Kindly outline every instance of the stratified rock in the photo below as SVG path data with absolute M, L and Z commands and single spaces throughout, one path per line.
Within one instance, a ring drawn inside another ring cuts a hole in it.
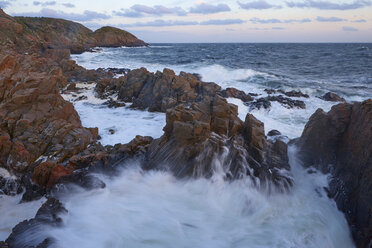
M 111 94 L 118 92 L 118 99 L 127 102 L 133 102 L 131 108 L 146 109 L 150 111 L 155 111 L 164 112 L 168 109 L 176 106 L 181 103 L 192 103 L 207 98 L 212 97 L 218 93 L 221 89 L 218 85 L 211 83 L 201 82 L 195 75 L 183 72 L 177 75 L 171 69 L 164 69 L 163 72 L 150 73 L 144 68 L 133 70 L 124 76 L 117 79 L 102 80 L 96 85 L 96 92 L 102 96 L 106 96 L 105 92 Z
M 334 93 L 330 92 L 327 93 L 320 97 L 320 99 L 327 101 L 336 102 L 346 102 L 346 100 L 338 95 Z
M 334 198 L 339 209 L 344 212 L 349 223 L 358 247 L 367 247 L 372 241 L 372 144 L 372 100 L 370 99 L 361 103 L 347 104 L 346 103 L 335 105 L 327 114 L 320 109 L 313 114 L 306 125 L 301 137 L 297 143 L 300 149 L 300 154 L 306 166 L 313 166 L 327 173 L 331 172 L 332 176 L 329 192 L 329 195 Z
M 230 97 L 239 99 L 245 102 L 253 101 L 253 97 L 251 95 L 247 95 L 244 91 L 239 90 L 235 88 L 226 88 L 226 89 L 221 91 L 221 96 L 225 97 L 226 98 L 230 98 Z
M 98 134 L 98 130 L 83 128 L 79 117 L 72 104 L 64 100 L 59 93 L 59 83 L 65 80 L 59 70 L 53 70 L 48 73 L 42 73 L 36 72 L 41 68 L 46 71 L 40 63 L 44 62 L 44 59 L 39 59 L 34 57 L 17 55 L 18 56 L 7 56 L 0 61 L 0 166 L 10 171 L 11 173 L 24 172 L 30 169 L 29 165 L 37 160 L 40 156 L 48 156 L 52 160 L 60 162 L 85 149 L 87 145 L 94 141 Z
M 144 164 L 144 169 L 159 169 L 170 170 L 175 176 L 180 177 L 190 176 L 195 177 L 211 177 L 215 171 L 223 173 L 227 179 L 234 179 L 249 176 L 258 184 L 272 182 L 282 190 L 289 187 L 292 182 L 289 169 L 286 144 L 280 141 L 274 143 L 266 140 L 263 123 L 248 114 L 244 123 L 238 118 L 237 106 L 227 103 L 225 99 L 217 95 L 213 97 L 190 105 L 192 106 L 179 105 L 166 111 L 167 124 L 164 128 L 164 135 L 160 138 L 153 141 L 150 146 Z
M 15 226 L 12 230 L 12 232 L 6 240 L 5 242 L 7 243 L 9 247 L 25 248 L 38 246 L 40 244 L 47 242 L 50 244 L 53 242 L 53 239 L 47 236 L 46 228 L 55 227 L 60 227 L 62 224 L 62 220 L 59 216 L 68 212 L 63 206 L 57 199 L 53 198 L 49 198 L 40 208 L 34 218 L 21 222 Z

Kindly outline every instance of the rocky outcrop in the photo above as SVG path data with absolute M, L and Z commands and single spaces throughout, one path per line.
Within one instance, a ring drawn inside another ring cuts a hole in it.
M 346 102 L 346 100 L 338 95 L 334 93 L 330 92 L 327 93 L 320 97 L 319 98 L 326 101 L 337 102 Z
M 354 237 L 358 247 L 368 247 L 372 241 L 372 141 L 372 99 L 359 103 L 347 104 L 345 103 L 334 106 L 327 114 L 319 109 L 311 116 L 300 138 L 297 142 L 301 156 L 306 166 L 313 166 L 325 172 L 332 174 L 329 191 L 329 195 L 334 198 L 339 209 L 344 212 L 349 223 Z
M 267 109 L 271 107 L 271 102 L 276 101 L 274 102 L 278 102 L 285 107 L 290 109 L 291 108 L 298 108 L 305 109 L 306 105 L 303 101 L 299 100 L 294 100 L 288 97 L 283 97 L 282 95 L 274 96 L 269 95 L 269 96 L 262 98 L 257 99 L 254 101 L 246 103 L 251 109 L 255 109 L 255 108 L 259 109 L 262 108 Z
M 273 89 L 265 89 L 264 91 L 268 94 L 274 94 L 278 93 L 286 95 L 288 97 L 300 97 L 309 98 L 309 95 L 301 92 L 302 91 L 297 91 L 293 90 L 291 91 L 287 91 L 287 92 L 281 89 L 277 90 Z
M 289 169 L 286 144 L 279 140 L 275 142 L 268 141 L 265 136 L 263 123 L 248 114 L 244 123 L 238 117 L 237 106 L 227 103 L 225 99 L 217 95 L 196 103 L 192 103 L 190 107 L 179 105 L 173 109 L 168 109 L 166 115 L 167 123 L 164 129 L 164 135 L 160 138 L 153 141 L 149 148 L 144 165 L 144 169 L 163 169 L 172 171 L 178 177 L 192 176 L 197 177 L 211 177 L 214 172 L 221 173 L 228 179 L 235 179 L 250 176 L 257 185 L 263 185 L 272 182 L 280 189 L 288 188 L 292 183 Z
M 143 46 L 147 44 L 133 35 L 125 31 L 116 28 L 108 27 L 101 28 L 94 32 L 78 23 L 61 19 L 47 18 L 23 17 L 11 17 L 5 13 L 0 8 L 0 45 L 14 49 L 20 52 L 44 52 L 48 49 L 68 49 L 72 53 L 81 53 L 97 46 L 111 47 L 130 46 Z
M 239 90 L 235 88 L 226 88 L 226 89 L 221 91 L 221 96 L 222 96 L 226 98 L 230 98 L 230 97 L 239 99 L 245 102 L 253 101 L 253 97 L 251 95 L 247 94 L 243 91 Z
M 44 60 L 29 56 L 9 56 L 4 57 L 0 62 L 0 166 L 14 173 L 27 171 L 31 169 L 30 165 L 42 156 L 49 159 L 57 162 L 61 162 L 85 149 L 87 145 L 94 141 L 98 134 L 98 130 L 83 128 L 79 117 L 72 104 L 64 100 L 59 93 L 59 85 L 65 84 L 66 80 L 63 76 L 60 68 L 51 68 L 48 73 L 44 72 L 39 72 L 41 68 L 47 71 L 43 64 Z
M 133 70 L 124 76 L 117 79 L 110 79 L 102 80 L 97 84 L 96 89 L 97 93 L 102 96 L 106 96 L 111 94 L 118 93 L 118 99 L 127 102 L 133 102 L 131 107 L 139 109 L 147 109 L 151 111 L 166 112 L 167 109 L 174 107 L 181 103 L 190 103 L 202 100 L 203 99 L 212 97 L 218 93 L 221 89 L 217 84 L 202 82 L 193 74 L 182 72 L 177 76 L 171 69 L 165 69 L 161 72 L 152 73 L 147 71 L 144 67 L 140 69 Z

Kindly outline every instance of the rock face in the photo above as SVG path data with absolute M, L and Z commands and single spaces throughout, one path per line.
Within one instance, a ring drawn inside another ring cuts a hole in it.
M 147 109 L 150 111 L 164 112 L 168 109 L 176 106 L 181 103 L 190 103 L 202 100 L 202 99 L 212 97 L 218 93 L 221 89 L 217 84 L 211 83 L 201 82 L 195 75 L 183 72 L 177 75 L 171 69 L 164 69 L 163 72 L 150 73 L 144 68 L 133 70 L 124 76 L 118 79 L 104 80 L 97 84 L 96 90 L 102 97 L 106 94 L 118 93 L 118 99 L 127 102 L 133 102 L 132 107 L 140 109 Z
M 301 138 L 297 141 L 302 158 L 307 166 L 314 166 L 325 172 L 329 172 L 333 175 L 330 185 L 330 196 L 334 198 L 337 204 L 338 208 L 344 212 L 350 225 L 358 247 L 368 247 L 372 241 L 372 133 L 372 100 L 370 99 L 360 103 L 348 104 L 344 103 L 335 106 L 326 114 L 320 108 L 312 115 L 303 132 Z
M 61 74 L 61 69 L 52 69 L 47 73 L 34 71 L 39 69 L 38 64 L 44 62 L 30 57 L 9 55 L 4 57 L 0 63 L 0 166 L 12 172 L 23 172 L 29 169 L 29 165 L 35 161 L 41 156 L 47 156 L 52 160 L 60 162 L 85 149 L 87 145 L 95 140 L 98 134 L 97 129 L 88 129 L 82 127 L 79 117 L 72 104 L 64 100 L 59 93 L 59 85 L 64 83 L 65 79 Z
M 189 107 L 183 105 L 179 105 L 173 109 L 169 109 L 166 114 L 167 123 L 164 129 L 164 135 L 160 138 L 153 141 L 149 148 L 144 165 L 144 169 L 163 169 L 172 171 L 178 177 L 192 176 L 197 177 L 211 177 L 214 172 L 221 173 L 228 179 L 235 179 L 250 176 L 258 186 L 268 182 L 272 182 L 281 189 L 287 188 L 293 183 L 290 175 L 287 154 L 287 147 L 285 143 L 279 140 L 274 143 L 266 140 L 263 123 L 248 114 L 244 123 L 237 116 L 237 106 L 227 103 L 225 99 L 217 95 L 193 104 Z
M 125 31 L 116 28 L 106 27 L 100 29 L 94 32 L 78 23 L 61 19 L 47 18 L 21 17 L 11 17 L 6 14 L 0 8 L 0 44 L 23 52 L 39 52 L 48 49 L 68 49 L 73 53 L 81 53 L 97 46 L 113 47 L 128 46 L 143 46 L 148 44 L 138 39 L 133 35 Z
M 221 91 L 221 96 L 226 97 L 224 98 L 234 97 L 232 98 L 237 98 L 243 101 L 244 102 L 248 102 L 253 100 L 253 98 L 252 96 L 248 94 L 248 95 L 243 91 L 239 90 L 235 88 L 226 88 L 226 89 Z

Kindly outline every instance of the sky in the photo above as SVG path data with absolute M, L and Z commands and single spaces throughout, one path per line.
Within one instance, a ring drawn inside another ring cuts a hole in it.
M 37 0 L 0 0 L 0 6 L 7 13 L 13 16 L 51 17 L 67 19 L 81 23 L 93 30 L 107 25 L 121 28 L 126 30 L 149 43 L 196 42 L 372 42 L 372 0 L 223 0 L 127 0 L 123 1 L 111 0 Z

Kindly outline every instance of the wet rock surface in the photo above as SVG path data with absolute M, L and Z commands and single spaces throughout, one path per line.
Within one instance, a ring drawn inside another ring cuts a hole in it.
M 281 189 L 288 188 L 292 183 L 288 162 L 286 144 L 281 141 L 271 142 L 266 139 L 263 123 L 248 114 L 244 123 L 237 116 L 237 106 L 228 103 L 221 96 L 216 96 L 210 99 L 195 103 L 190 106 L 180 105 L 167 111 L 167 123 L 164 129 L 164 136 L 151 142 L 144 164 L 144 169 L 159 169 L 170 170 L 178 177 L 190 176 L 195 177 L 211 177 L 214 172 L 222 170 L 227 179 L 235 179 L 249 176 L 258 184 L 266 182 L 272 182 Z
M 303 101 L 299 100 L 294 100 L 288 97 L 283 97 L 282 95 L 274 96 L 269 95 L 268 97 L 260 98 L 252 102 L 246 103 L 251 109 L 258 109 L 262 108 L 267 109 L 271 107 L 271 102 L 275 101 L 281 103 L 284 107 L 289 108 L 298 108 L 305 109 L 306 105 Z
M 21 248 L 26 247 L 48 247 L 54 242 L 51 238 L 46 236 L 46 232 L 42 232 L 44 231 L 50 226 L 57 227 L 62 226 L 62 220 L 60 216 L 68 212 L 63 206 L 61 202 L 54 198 L 49 198 L 41 207 L 36 214 L 35 217 L 29 220 L 26 220 L 20 223 L 13 228 L 12 232 L 9 236 L 5 241 L 8 247 L 17 247 Z
M 334 198 L 339 209 L 344 212 L 349 223 L 355 240 L 359 247 L 368 247 L 372 240 L 372 207 L 371 209 L 372 198 L 372 100 L 367 100 L 361 103 L 348 104 L 344 103 L 335 106 L 327 113 L 319 109 L 312 115 L 297 143 L 299 147 L 302 158 L 306 166 L 313 166 L 325 172 L 332 174 L 329 192 L 330 197 Z
M 232 98 L 237 98 L 243 101 L 244 102 L 248 102 L 253 100 L 253 97 L 249 94 L 247 94 L 243 91 L 239 90 L 235 88 L 226 88 L 226 89 L 221 91 L 221 96 L 226 97 L 224 98 L 234 97 Z

